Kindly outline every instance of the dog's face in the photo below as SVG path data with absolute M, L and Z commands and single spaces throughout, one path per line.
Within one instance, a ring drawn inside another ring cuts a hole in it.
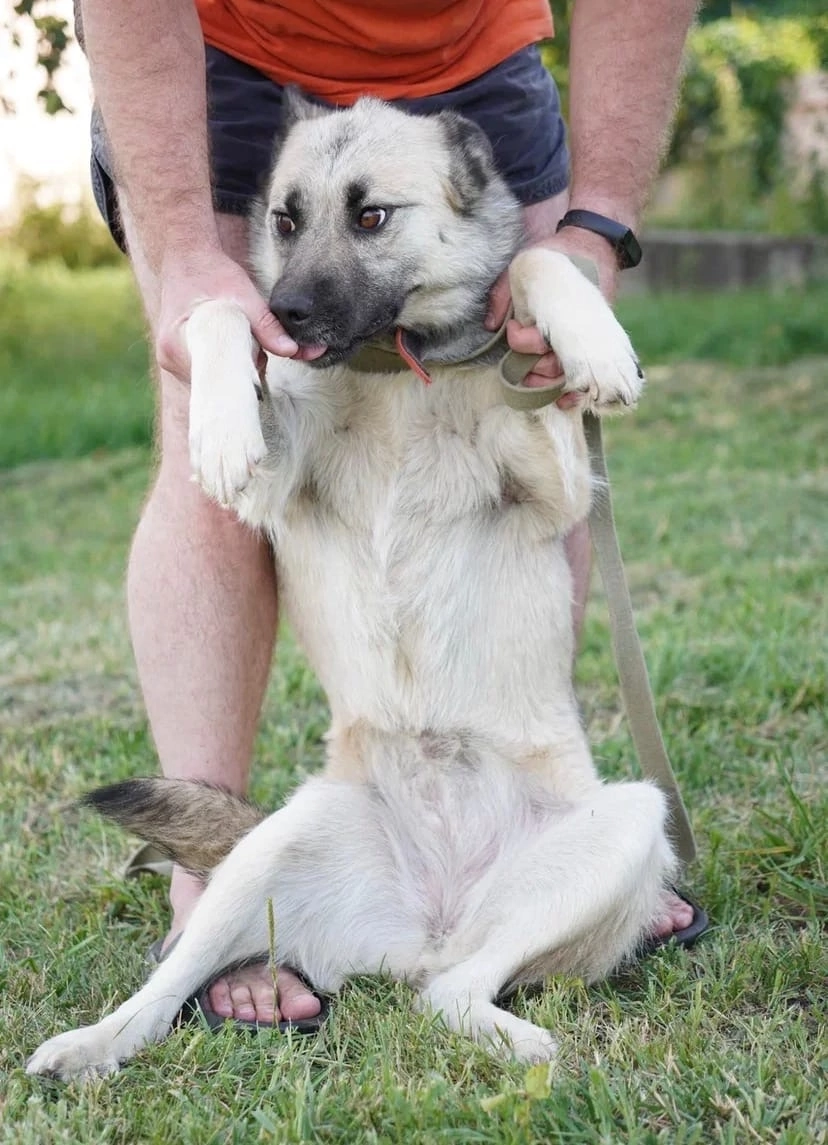
M 430 118 L 410 116 L 378 101 L 366 98 L 343 112 L 320 109 L 291 94 L 286 132 L 264 197 L 253 219 L 253 258 L 259 284 L 284 327 L 301 346 L 326 348 L 315 364 L 324 366 L 346 359 L 368 339 L 397 326 L 428 334 L 481 318 L 489 288 L 514 253 L 520 237 L 520 210 L 495 170 L 488 142 L 477 127 L 447 112 Z

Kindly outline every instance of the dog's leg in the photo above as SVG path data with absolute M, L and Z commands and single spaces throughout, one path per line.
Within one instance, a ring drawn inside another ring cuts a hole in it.
M 656 787 L 643 783 L 621 783 L 598 787 L 595 793 L 558 817 L 497 875 L 484 904 L 486 940 L 479 949 L 436 977 L 421 991 L 421 1002 L 430 1009 L 441 1012 L 447 1025 L 522 1061 L 551 1060 L 557 1047 L 550 1033 L 494 1005 L 494 1000 L 506 985 L 539 980 L 553 971 L 593 980 L 609 972 L 634 949 L 656 912 L 658 899 L 675 861 L 664 833 L 665 800 Z M 463 946 L 463 935 L 456 935 L 452 943 Z
M 67 1080 L 110 1074 L 143 1047 L 164 1038 L 185 1000 L 225 967 L 238 961 L 260 955 L 268 951 L 267 900 L 283 896 L 292 875 L 292 857 L 332 811 L 331 795 L 321 785 L 307 784 L 281 809 L 245 836 L 213 874 L 179 940 L 141 990 L 97 1024 L 64 1033 L 44 1043 L 30 1059 L 26 1071 Z
M 559 358 L 567 381 L 566 390 L 585 394 L 585 408 L 598 413 L 635 405 L 643 387 L 643 375 L 629 338 L 598 288 L 563 254 L 535 247 L 519 253 L 510 266 L 510 285 L 516 316 L 522 323 L 536 325 Z
M 189 423 L 189 444 L 192 472 L 206 493 L 222 505 L 230 506 L 247 484 L 252 470 L 267 454 L 261 426 L 257 389 L 260 384 L 254 360 L 259 351 L 244 313 L 234 304 L 224 301 L 209 301 L 197 306 L 186 324 L 185 333 L 191 360 L 191 389 Z

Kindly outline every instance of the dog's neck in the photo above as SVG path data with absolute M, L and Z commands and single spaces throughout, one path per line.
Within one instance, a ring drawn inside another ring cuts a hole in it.
M 404 330 L 404 342 L 422 363 L 449 364 L 460 362 L 470 357 L 475 357 L 492 342 L 492 331 L 485 327 L 486 303 L 485 299 L 461 322 L 422 329 Z
M 499 329 L 493 331 L 484 326 L 491 286 L 487 285 L 472 305 L 467 307 L 463 320 L 432 323 L 427 326 L 398 326 L 371 340 L 348 360 L 349 367 L 358 372 L 378 372 L 399 373 L 412 368 L 420 377 L 427 378 L 430 368 L 471 362 L 483 366 L 501 358 L 507 349 L 505 334 L 506 318 Z

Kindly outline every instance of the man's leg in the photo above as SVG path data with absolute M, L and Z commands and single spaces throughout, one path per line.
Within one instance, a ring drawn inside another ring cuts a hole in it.
M 588 598 L 591 570 L 591 545 L 588 524 L 584 522 L 575 527 L 566 539 L 566 551 L 573 581 L 573 622 L 577 647 L 582 631 Z M 524 207 L 524 221 L 527 237 L 530 243 L 554 235 L 558 222 L 568 208 L 569 192 L 565 191 L 558 195 Z M 664 896 L 661 913 L 654 926 L 654 937 L 665 938 L 675 932 L 686 928 L 692 923 L 694 915 L 693 907 L 674 894 L 670 893 Z
M 189 388 L 162 371 L 158 382 L 160 459 L 158 471 L 134 538 L 127 578 L 129 621 L 135 657 L 153 737 L 165 776 L 212 781 L 242 795 L 246 790 L 254 740 L 270 666 L 277 621 L 277 599 L 274 566 L 269 547 L 230 512 L 209 501 L 190 479 L 188 440 Z M 210 1004 L 218 1014 L 271 1021 L 275 999 L 268 968 L 254 966 L 221 979 L 210 988 Z M 159 283 L 141 254 L 126 208 L 122 213 L 132 263 L 151 327 L 155 324 L 159 306 Z M 203 888 L 201 882 L 177 868 L 169 891 L 173 911 L 170 938 L 183 928 Z M 279 1007 L 283 1017 L 307 1017 L 319 1012 L 319 1001 L 291 974 L 281 975 Z M 241 264 L 247 260 L 247 233 L 244 219 L 225 215 L 218 218 L 223 247 Z

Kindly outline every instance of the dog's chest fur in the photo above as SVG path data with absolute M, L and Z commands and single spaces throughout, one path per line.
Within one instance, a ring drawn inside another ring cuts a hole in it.
M 430 388 L 408 375 L 381 377 L 353 374 L 342 368 L 323 372 L 281 362 L 272 371 L 262 419 L 270 453 L 243 497 L 242 516 L 268 532 L 275 544 L 283 602 L 330 698 L 335 726 L 366 718 L 378 726 L 507 728 L 524 741 L 557 688 L 568 691 L 570 582 L 561 539 L 589 508 L 589 472 L 579 415 L 550 409 L 538 414 L 515 413 L 502 404 L 493 370 L 438 370 Z M 538 681 L 534 695 L 518 695 L 509 682 L 513 679 Z

